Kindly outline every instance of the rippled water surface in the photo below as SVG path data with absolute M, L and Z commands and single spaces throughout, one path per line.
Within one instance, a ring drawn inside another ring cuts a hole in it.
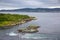
M 20 25 L 16 25 L 15 27 L 8 29 L 4 30 L 0 30 L 0 40 L 60 40 L 60 13 L 30 13 L 24 12 L 26 13 L 22 12 L 11 12 L 9 13 L 18 14 L 23 14 L 31 16 L 35 16 L 37 19 L 38 20 L 34 20 L 30 22 L 28 22 L 24 24 Z M 38 30 L 40 31 L 37 33 L 32 33 L 34 34 L 29 33 L 25 34 L 19 33 L 16 31 L 21 28 L 28 27 L 30 25 L 39 25 L 40 27 Z

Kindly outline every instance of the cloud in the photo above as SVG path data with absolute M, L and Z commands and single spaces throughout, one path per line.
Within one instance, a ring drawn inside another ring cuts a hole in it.
M 53 6 L 59 6 L 60 8 L 60 0 L 0 0 L 0 8 L 35 8 L 40 7 L 38 8 L 44 7 L 42 8 L 53 7 L 51 6 L 55 7 Z
M 43 2 L 41 2 L 34 0 L 24 0 L 22 4 L 26 7 L 35 7 L 33 8 L 37 7 L 41 7 L 43 4 Z
M 52 9 L 55 8 L 60 8 L 60 6 L 50 6 L 52 7 L 47 7 Z
M 30 1 L 24 1 L 26 4 L 27 5 L 35 6 L 43 4 L 44 3 L 32 0 L 28 0 Z

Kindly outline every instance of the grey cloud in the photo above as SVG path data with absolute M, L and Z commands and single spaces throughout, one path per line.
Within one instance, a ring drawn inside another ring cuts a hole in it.
M 60 0 L 0 0 L 0 8 L 3 7 L 3 8 L 6 7 L 13 7 L 11 8 L 15 7 L 17 8 L 24 7 L 43 7 L 56 6 L 60 6 Z

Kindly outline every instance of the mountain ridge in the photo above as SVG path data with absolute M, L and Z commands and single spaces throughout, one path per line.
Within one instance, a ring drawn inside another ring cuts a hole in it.
M 60 8 L 21 8 L 23 9 L 19 9 L 7 10 L 0 10 L 0 12 L 60 12 Z

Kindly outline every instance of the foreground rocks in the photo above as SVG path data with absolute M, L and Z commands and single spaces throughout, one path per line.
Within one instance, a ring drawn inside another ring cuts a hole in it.
M 38 32 L 38 28 L 41 26 L 28 26 L 27 28 L 23 28 L 18 30 L 19 33 L 34 33 Z

